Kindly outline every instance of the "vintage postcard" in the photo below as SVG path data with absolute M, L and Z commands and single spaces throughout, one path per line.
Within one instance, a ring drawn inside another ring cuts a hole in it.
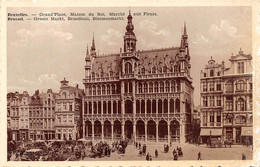
M 118 2 L 118 7 L 108 2 L 102 4 L 90 2 L 61 3 L 57 1 L 50 3 L 28 2 L 2 2 L 1 27 L 2 38 L 1 75 L 3 79 L 1 83 L 1 141 L 2 145 L 1 162 L 4 166 L 155 166 L 259 166 L 259 161 L 258 90 L 257 82 L 259 75 L 257 71 L 258 65 L 259 12 L 259 2 L 241 1 L 239 5 L 232 2 L 218 1 L 215 5 L 194 1 L 190 4 L 181 1 L 145 4 L 144 2 Z

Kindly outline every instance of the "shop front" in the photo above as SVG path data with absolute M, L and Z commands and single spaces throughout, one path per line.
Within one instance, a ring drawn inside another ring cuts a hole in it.
M 219 128 L 202 128 L 200 134 L 202 144 L 203 143 L 207 143 L 207 141 L 213 138 L 221 139 L 222 135 L 222 127 L 221 129 Z

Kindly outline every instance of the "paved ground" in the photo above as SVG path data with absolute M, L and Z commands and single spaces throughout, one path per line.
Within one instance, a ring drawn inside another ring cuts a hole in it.
M 164 153 L 163 150 L 163 144 L 158 145 L 154 146 L 156 145 L 147 144 L 147 152 L 149 152 L 152 156 L 152 160 L 173 160 L 173 157 L 172 152 L 174 148 L 175 150 L 177 146 L 182 148 L 184 156 L 179 158 L 178 160 L 197 160 L 198 154 L 198 152 L 201 152 L 202 156 L 202 160 L 241 160 L 242 158 L 242 154 L 244 154 L 245 155 L 247 160 L 248 160 L 252 159 L 253 155 L 252 147 L 253 146 L 249 147 L 238 145 L 234 145 L 230 148 L 209 148 L 204 145 L 197 146 L 192 144 L 179 144 L 174 143 L 170 148 L 168 153 Z M 128 145 L 126 149 L 126 153 L 124 154 L 118 154 L 115 152 L 111 154 L 111 157 L 95 158 L 86 158 L 83 160 L 97 161 L 101 161 L 99 160 L 105 161 L 114 160 L 118 161 L 131 160 L 139 160 L 143 161 L 145 160 L 145 156 L 139 156 L 138 154 L 139 150 L 137 149 L 132 145 Z M 154 152 L 156 148 L 157 149 L 159 153 L 157 154 L 159 154 L 158 158 L 155 158 Z

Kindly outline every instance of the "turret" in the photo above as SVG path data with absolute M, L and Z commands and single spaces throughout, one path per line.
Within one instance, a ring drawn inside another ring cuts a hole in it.
M 96 54 L 95 42 L 94 38 L 94 34 L 93 32 L 93 36 L 91 50 L 90 51 L 91 55 L 95 56 Z
M 85 61 L 86 61 L 85 70 L 85 76 L 87 79 L 90 75 L 91 61 L 91 56 L 89 55 L 88 46 L 87 44 L 86 54 Z M 93 44 L 92 45 L 93 47 Z
M 132 18 L 131 13 L 129 10 L 129 14 L 127 18 L 128 19 L 128 23 L 126 27 L 126 32 L 124 38 L 124 52 L 132 52 L 136 51 L 136 42 L 137 40 L 135 35 L 133 31 L 134 29 L 134 25 L 132 24 L 132 20 L 133 16 Z

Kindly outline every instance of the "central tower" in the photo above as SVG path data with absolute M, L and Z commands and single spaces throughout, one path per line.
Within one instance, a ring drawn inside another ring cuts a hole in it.
M 128 19 L 128 23 L 126 27 L 126 31 L 124 37 L 124 52 L 132 52 L 136 51 L 136 42 L 137 40 L 135 35 L 133 31 L 134 29 L 134 25 L 132 23 L 132 18 L 131 13 L 129 10 L 129 14 L 127 18 Z

